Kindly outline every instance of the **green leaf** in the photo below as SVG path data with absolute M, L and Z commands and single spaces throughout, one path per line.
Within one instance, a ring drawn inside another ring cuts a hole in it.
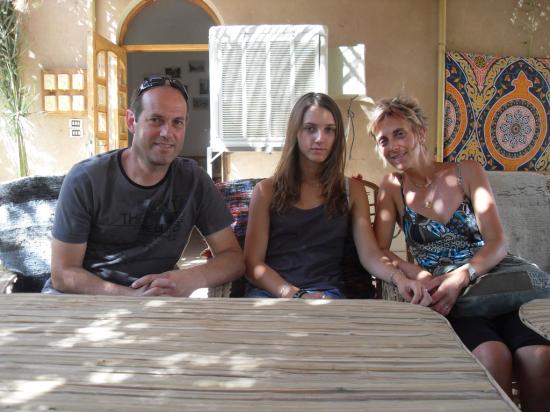
M 21 54 L 21 13 L 16 10 L 11 1 L 0 0 L 0 113 L 9 129 L 8 131 L 17 144 L 19 161 L 19 176 L 28 176 L 28 168 L 24 137 L 24 125 L 28 122 L 27 118 L 31 114 L 30 110 L 35 97 L 28 86 L 23 84 L 22 67 L 20 58 Z

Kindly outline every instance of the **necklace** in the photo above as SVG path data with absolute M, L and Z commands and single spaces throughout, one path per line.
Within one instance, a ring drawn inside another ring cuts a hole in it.
M 435 187 L 426 194 L 426 198 L 424 201 L 423 205 L 428 209 L 432 209 L 436 191 Z M 431 187 L 434 180 L 427 179 L 427 182 L 423 184 L 419 184 L 415 183 L 412 179 L 408 178 L 409 182 L 415 187 L 419 189 L 427 189 Z
M 415 182 L 411 179 L 409 177 L 409 180 L 412 184 L 414 186 L 417 188 L 424 189 L 428 188 L 432 185 L 433 181 L 434 180 L 426 179 L 426 183 L 422 184 L 419 184 Z
M 424 206 L 429 209 L 432 209 L 433 207 L 433 202 L 429 200 L 427 200 L 424 202 Z
M 433 204 L 437 187 L 435 185 L 428 193 L 424 202 L 424 206 L 428 209 L 432 209 L 433 208 Z

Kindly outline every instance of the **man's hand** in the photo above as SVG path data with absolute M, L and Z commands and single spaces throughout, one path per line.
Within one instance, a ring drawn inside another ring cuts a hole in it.
M 160 274 L 154 274 L 146 275 L 133 282 L 130 287 L 136 290 L 136 296 L 189 296 L 187 295 L 179 295 L 176 282 L 173 278 L 174 277 L 173 272 L 165 272 Z
M 425 284 L 426 286 L 432 294 L 432 308 L 436 311 L 444 316 L 447 316 L 456 302 L 463 288 L 468 285 L 469 281 L 468 273 L 464 270 L 460 269 L 448 273 L 434 278 Z

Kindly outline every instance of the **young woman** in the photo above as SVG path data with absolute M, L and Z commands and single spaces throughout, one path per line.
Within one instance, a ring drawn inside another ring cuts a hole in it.
M 379 154 L 399 172 L 387 175 L 380 186 L 375 223 L 375 231 L 380 247 L 410 278 L 422 280 L 432 294 L 432 308 L 443 315 L 448 316 L 463 288 L 477 277 L 491 271 L 500 263 L 518 267 L 527 263 L 512 256 L 508 256 L 503 231 L 488 178 L 480 165 L 472 160 L 458 163 L 433 162 L 426 148 L 427 131 L 426 118 L 416 100 L 409 97 L 397 97 L 378 102 L 368 131 L 375 139 Z M 479 317 L 449 318 L 450 323 L 465 344 L 496 379 L 502 388 L 511 396 L 512 372 L 519 381 L 522 410 L 533 411 L 546 409 L 550 389 L 550 343 L 522 324 L 517 311 L 492 318 Z M 402 260 L 388 251 L 396 221 L 402 227 L 413 255 L 419 266 Z
M 255 188 L 251 199 L 245 246 L 245 255 L 247 278 L 253 286 L 248 288 L 247 297 L 320 298 L 343 298 L 341 280 L 343 249 L 350 219 L 352 224 L 353 234 L 361 263 L 369 272 L 385 280 L 394 282 L 403 296 L 411 302 L 427 304 L 431 301 L 427 290 L 417 281 L 409 279 L 399 270 L 394 267 L 378 248 L 371 226 L 367 196 L 361 182 L 344 177 L 345 154 L 345 142 L 342 116 L 336 104 L 329 96 L 319 93 L 308 93 L 300 98 L 294 106 L 289 119 L 286 139 L 279 163 L 273 176 L 258 183 Z

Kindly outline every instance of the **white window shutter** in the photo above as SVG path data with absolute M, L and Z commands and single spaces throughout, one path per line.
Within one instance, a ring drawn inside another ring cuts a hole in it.
M 312 91 L 327 93 L 327 64 L 326 27 L 317 25 L 261 25 L 259 26 L 216 26 L 211 28 L 209 32 L 211 113 L 211 147 L 217 151 L 279 148 L 283 144 L 289 114 L 296 99 L 305 93 Z

